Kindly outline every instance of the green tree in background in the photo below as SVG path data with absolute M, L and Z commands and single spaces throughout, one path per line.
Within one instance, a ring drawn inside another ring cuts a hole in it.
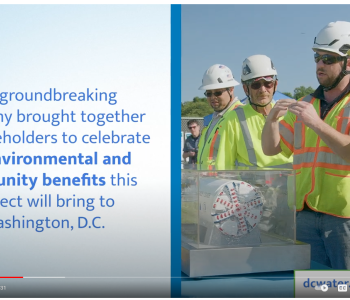
M 292 94 L 288 92 L 283 92 L 283 94 L 291 98 L 294 98 Z
M 302 97 L 312 93 L 314 92 L 314 89 L 310 86 L 306 88 L 305 86 L 301 86 L 294 89 L 294 93 L 292 96 L 292 94 L 288 92 L 284 92 L 282 93 L 288 96 L 297 100 Z
M 193 101 L 188 101 L 181 104 L 181 116 L 184 117 L 203 117 L 212 113 L 213 113 L 213 111 L 212 107 L 208 104 L 207 99 L 208 98 L 202 98 L 197 97 L 193 98 Z
M 193 100 L 193 102 L 202 102 L 207 103 L 207 98 L 206 97 L 200 98 L 198 97 L 194 97 Z
M 294 89 L 294 97 L 292 98 L 297 99 L 298 99 L 309 94 L 313 93 L 314 91 L 314 89 L 310 86 L 306 88 L 305 86 L 301 86 Z

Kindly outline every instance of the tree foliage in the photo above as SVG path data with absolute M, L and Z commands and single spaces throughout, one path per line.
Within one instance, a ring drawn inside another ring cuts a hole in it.
M 288 96 L 297 100 L 302 97 L 312 93 L 314 92 L 314 89 L 310 86 L 308 87 L 302 86 L 298 87 L 297 86 L 294 90 L 294 94 L 287 92 L 282 93 Z
M 314 89 L 310 86 L 306 88 L 305 86 L 301 86 L 294 89 L 294 97 L 292 98 L 297 99 L 298 99 L 309 94 L 313 93 L 314 91 Z
M 283 94 L 291 98 L 294 98 L 292 94 L 288 92 L 283 92 Z
M 184 117 L 203 117 L 212 113 L 213 113 L 213 111 L 212 107 L 208 104 L 207 99 L 208 98 L 203 98 L 195 97 L 194 96 L 193 101 L 189 101 L 182 103 L 181 108 L 181 116 Z

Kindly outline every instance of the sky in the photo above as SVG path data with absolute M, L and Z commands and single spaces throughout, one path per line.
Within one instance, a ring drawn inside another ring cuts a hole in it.
M 318 32 L 330 22 L 337 21 L 350 21 L 350 5 L 258 5 L 182 5 L 182 102 L 191 101 L 195 96 L 204 97 L 202 90 L 198 90 L 204 73 L 209 67 L 215 64 L 224 64 L 230 68 L 236 80 L 240 82 L 242 62 L 246 57 L 257 54 L 265 54 L 271 58 L 277 70 L 279 81 L 277 91 L 293 93 L 296 87 L 302 86 L 317 88 L 318 84 L 316 77 L 312 48 L 314 39 Z M 246 98 L 241 84 L 235 87 L 235 95 L 240 99 Z

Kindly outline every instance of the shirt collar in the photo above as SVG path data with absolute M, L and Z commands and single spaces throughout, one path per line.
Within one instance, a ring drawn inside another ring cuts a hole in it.
M 324 95 L 324 91 L 322 86 L 321 85 L 317 86 L 319 87 L 310 95 L 316 98 L 321 100 L 326 101 Z M 339 99 L 343 98 L 344 95 L 350 92 L 350 80 L 347 86 L 343 92 L 342 92 L 340 96 L 339 96 L 335 99 L 332 102 L 337 99 Z
M 213 114 L 213 118 L 215 118 L 222 117 L 227 111 L 227 109 L 228 111 L 230 107 L 238 101 L 240 100 L 236 97 L 235 97 L 232 102 L 228 105 L 229 106 L 222 111 L 220 112 L 214 112 Z
M 324 97 L 324 91 L 322 86 L 320 85 L 319 84 L 318 88 L 310 95 L 316 98 L 321 100 L 325 100 Z

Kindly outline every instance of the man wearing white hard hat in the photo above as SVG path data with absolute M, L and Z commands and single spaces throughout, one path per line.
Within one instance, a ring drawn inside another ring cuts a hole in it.
M 237 108 L 228 115 L 222 135 L 221 142 L 216 163 L 216 168 L 222 170 L 232 169 L 236 166 L 271 167 L 292 167 L 291 163 L 293 159 L 287 158 L 282 154 L 272 157 L 266 156 L 263 152 L 261 146 L 261 133 L 267 116 L 273 106 L 271 102 L 278 83 L 277 78 L 277 72 L 270 58 L 264 55 L 254 55 L 245 59 L 242 66 L 242 73 L 241 78 L 244 90 L 249 100 L 249 104 Z
M 320 85 L 313 94 L 308 95 L 298 100 L 279 100 L 269 115 L 263 132 L 262 141 L 264 151 L 268 156 L 282 153 L 287 156 L 294 154 L 293 166 L 296 171 L 296 197 L 297 221 L 296 236 L 298 240 L 311 244 L 311 259 L 334 269 L 350 269 L 350 121 L 350 22 L 337 21 L 330 23 L 320 31 L 316 37 L 312 48 L 316 65 L 316 74 Z M 279 117 L 287 112 L 284 119 L 279 122 Z
M 204 74 L 202 81 L 202 85 L 198 88 L 201 90 L 206 90 L 205 95 L 207 98 L 208 102 L 214 110 L 212 119 L 207 127 L 203 128 L 200 140 L 197 159 L 198 159 L 197 166 L 199 170 L 211 170 L 215 169 L 215 165 L 220 139 L 220 132 L 224 121 L 228 113 L 238 106 L 242 105 L 238 98 L 234 97 L 234 87 L 240 84 L 235 79 L 230 69 L 226 65 L 215 64 L 208 69 Z

